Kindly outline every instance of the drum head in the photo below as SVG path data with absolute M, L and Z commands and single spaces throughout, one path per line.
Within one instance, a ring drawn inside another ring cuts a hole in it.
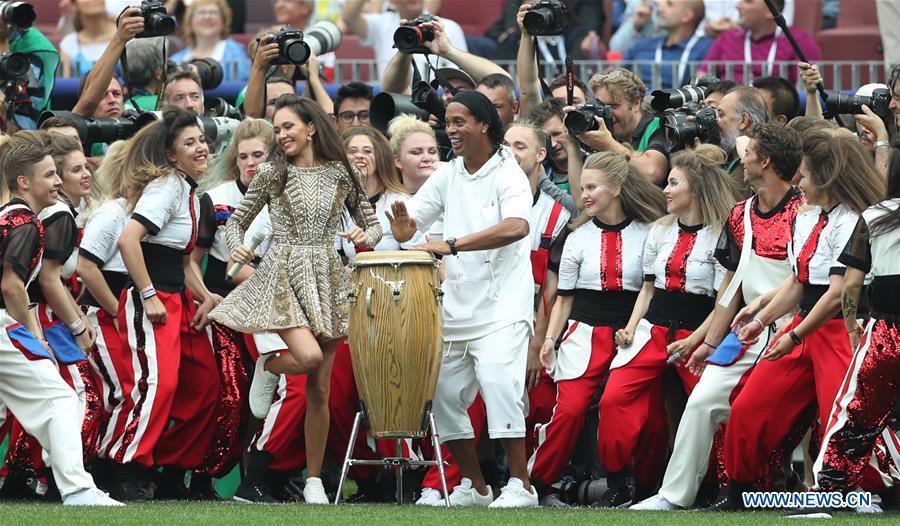
M 431 253 L 423 251 L 417 250 L 415 251 L 377 251 L 357 253 L 355 260 L 355 267 L 361 267 L 379 265 L 427 264 L 428 265 L 434 264 L 435 260 Z

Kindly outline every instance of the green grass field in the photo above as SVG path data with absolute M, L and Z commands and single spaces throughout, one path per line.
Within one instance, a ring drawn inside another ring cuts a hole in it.
M 612 524 L 625 526 L 678 525 L 700 526 L 726 524 L 730 526 L 784 524 L 786 520 L 776 513 L 713 514 L 694 512 L 655 513 L 621 510 L 603 511 L 586 508 L 518 510 L 457 509 L 449 510 L 409 506 L 373 505 L 308 506 L 302 504 L 258 506 L 223 502 L 216 503 L 156 503 L 131 505 L 125 508 L 71 508 L 47 504 L 18 504 L 0 503 L 0 524 L 9 526 L 105 524 L 138 525 L 155 524 L 230 525 L 305 524 L 335 524 L 372 526 L 398 524 L 433 524 L 438 526 L 487 524 L 491 526 L 512 525 Z M 825 524 L 898 524 L 898 516 L 877 516 L 840 515 Z

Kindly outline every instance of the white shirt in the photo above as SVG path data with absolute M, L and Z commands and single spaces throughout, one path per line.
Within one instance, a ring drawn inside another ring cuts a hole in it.
M 578 289 L 599 291 L 614 290 L 639 291 L 643 284 L 643 273 L 642 258 L 644 245 L 650 228 L 647 224 L 632 220 L 623 228 L 619 229 L 618 225 L 600 226 L 595 219 L 575 229 L 566 239 L 560 262 L 558 287 L 559 291 L 573 291 Z M 616 255 L 615 259 L 606 257 L 611 249 Z M 616 261 L 612 269 L 609 265 L 610 261 Z
M 148 229 L 149 233 L 142 241 L 180 250 L 186 249 L 196 232 L 200 208 L 198 195 L 193 192 L 193 199 L 189 200 L 192 189 L 190 184 L 183 177 L 173 172 L 165 176 L 158 177 L 147 184 L 132 213 L 132 217 Z
M 656 288 L 673 292 L 683 292 L 714 297 L 725 275 L 725 269 L 719 263 L 714 256 L 721 230 L 705 226 L 694 233 L 682 230 L 676 220 L 670 224 L 660 223 L 654 224 L 649 233 L 644 248 L 643 262 L 645 281 L 653 280 Z M 678 257 L 675 248 L 690 247 L 684 259 Z M 680 236 L 685 244 L 677 247 Z
M 443 284 L 444 341 L 455 341 L 479 338 L 515 322 L 524 321 L 532 328 L 534 286 L 531 272 L 530 243 L 527 237 L 497 249 L 465 252 L 443 258 L 447 277 Z M 407 203 L 407 207 L 420 232 L 426 232 L 443 213 L 443 239 L 457 238 L 487 229 L 509 218 L 529 220 L 533 198 L 527 178 L 508 148 L 502 147 L 476 173 L 469 174 L 464 165 L 464 159 L 458 157 L 436 169 L 420 189 Z
M 95 210 L 91 215 L 84 228 L 79 248 L 80 254 L 97 264 L 102 270 L 116 272 L 125 274 L 127 271 L 117 245 L 118 240 L 128 220 L 125 198 L 120 198 L 108 201 Z
M 799 276 L 798 259 L 804 257 L 804 278 L 808 277 L 807 283 L 811 285 L 830 285 L 830 274 L 843 274 L 846 267 L 837 260 L 852 235 L 859 218 L 858 214 L 843 204 L 839 204 L 827 214 L 827 221 L 816 239 L 810 239 L 823 210 L 817 206 L 812 206 L 798 214 L 795 220 L 790 248 L 788 256 L 795 276 Z M 813 242 L 811 259 L 802 254 L 809 240 Z
M 532 252 L 539 249 L 542 237 L 547 229 L 553 208 L 556 203 L 554 199 L 544 192 L 539 190 L 538 201 L 531 207 L 529 221 L 531 227 L 529 235 Z M 550 241 L 555 240 L 568 222 L 571 216 L 569 212 L 560 204 L 561 208 L 560 212 L 551 232 Z
M 400 15 L 394 11 L 387 11 L 380 13 L 363 13 L 362 15 L 367 25 L 367 37 L 361 40 L 361 44 L 373 48 L 377 65 L 379 77 L 383 74 L 387 64 L 397 51 L 394 47 L 393 35 L 400 23 Z M 468 51 L 463 30 L 459 24 L 446 18 L 440 18 L 448 38 L 454 47 L 463 51 Z M 421 54 L 414 54 L 413 58 L 418 71 L 425 78 L 426 74 L 425 56 Z M 435 61 L 434 57 L 429 54 L 429 60 L 435 68 L 450 67 L 458 67 L 454 63 L 442 58 Z

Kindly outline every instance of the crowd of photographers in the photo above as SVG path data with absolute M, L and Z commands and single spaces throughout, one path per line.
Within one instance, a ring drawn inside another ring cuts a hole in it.
M 206 95 L 231 75 L 216 59 L 181 56 L 186 60 L 167 61 L 165 41 L 176 31 L 176 21 L 161 1 L 145 0 L 138 6 L 127 7 L 117 16 L 115 32 L 79 83 L 77 100 L 69 112 L 52 110 L 50 94 L 60 57 L 50 42 L 31 26 L 36 14 L 29 3 L 0 1 L 0 13 L 9 49 L 0 56 L 0 80 L 3 84 L 1 126 L 8 136 L 25 129 L 42 129 L 79 138 L 92 169 L 98 167 L 111 144 L 128 139 L 149 124 L 162 119 L 162 110 L 175 106 L 195 113 L 213 157 L 223 152 L 245 117 L 272 120 L 277 98 L 296 91 L 301 80 L 303 96 L 318 103 L 341 133 L 356 127 L 373 128 L 394 144 L 389 132 L 396 118 L 409 114 L 430 127 L 437 140 L 439 160 L 448 161 L 453 155 L 444 120 L 447 104 L 459 93 L 475 89 L 490 100 L 504 126 L 526 123 L 542 138 L 537 149 L 546 151 L 537 187 L 576 218 L 583 207 L 581 175 L 585 158 L 596 151 L 626 155 L 635 172 L 662 188 L 670 175 L 670 158 L 677 152 L 712 144 L 724 151 L 723 169 L 742 185 L 742 138 L 751 137 L 754 126 L 771 122 L 802 131 L 828 119 L 855 132 L 878 168 L 887 173 L 888 153 L 900 122 L 900 65 L 888 71 L 885 84 L 868 84 L 851 93 L 829 90 L 816 65 L 798 60 L 792 71 L 750 79 L 708 75 L 691 78 L 673 66 L 663 73 L 675 87 L 648 91 L 648 79 L 638 68 L 610 67 L 582 80 L 569 60 L 554 79 L 541 78 L 541 37 L 570 35 L 571 19 L 566 2 L 551 0 L 521 4 L 516 13 L 518 41 L 514 74 L 488 59 L 468 52 L 465 43 L 454 36 L 459 25 L 428 14 L 422 1 L 398 2 L 396 12 L 363 15 L 361 1 L 346 1 L 338 23 L 323 22 L 301 29 L 286 25 L 262 32 L 250 43 L 246 85 L 234 101 Z M 355 33 L 375 48 L 380 74 L 379 91 L 362 82 L 348 82 L 330 96 L 321 66 L 322 58 L 340 46 L 342 30 Z M 763 22 L 775 31 L 775 16 L 768 15 Z M 760 9 L 765 0 L 741 0 Z M 747 198 L 754 190 L 745 186 L 740 192 Z M 405 162 L 394 148 L 396 166 Z M 699 24 L 696 14 L 683 23 Z M 798 87 L 806 94 L 803 108 Z M 414 194 L 413 185 L 400 181 Z M 783 9 L 783 0 L 771 0 Z M 586 30 L 578 38 L 590 38 Z

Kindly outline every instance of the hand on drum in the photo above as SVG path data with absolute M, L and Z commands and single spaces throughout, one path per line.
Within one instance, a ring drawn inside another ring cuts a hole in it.
M 360 247 L 370 247 L 370 238 L 359 226 L 355 226 L 351 229 L 343 232 L 338 232 L 338 235 L 350 241 Z
M 447 256 L 451 254 L 450 246 L 444 240 L 430 240 L 423 244 L 411 247 L 410 250 L 420 250 L 429 252 L 436 255 Z

